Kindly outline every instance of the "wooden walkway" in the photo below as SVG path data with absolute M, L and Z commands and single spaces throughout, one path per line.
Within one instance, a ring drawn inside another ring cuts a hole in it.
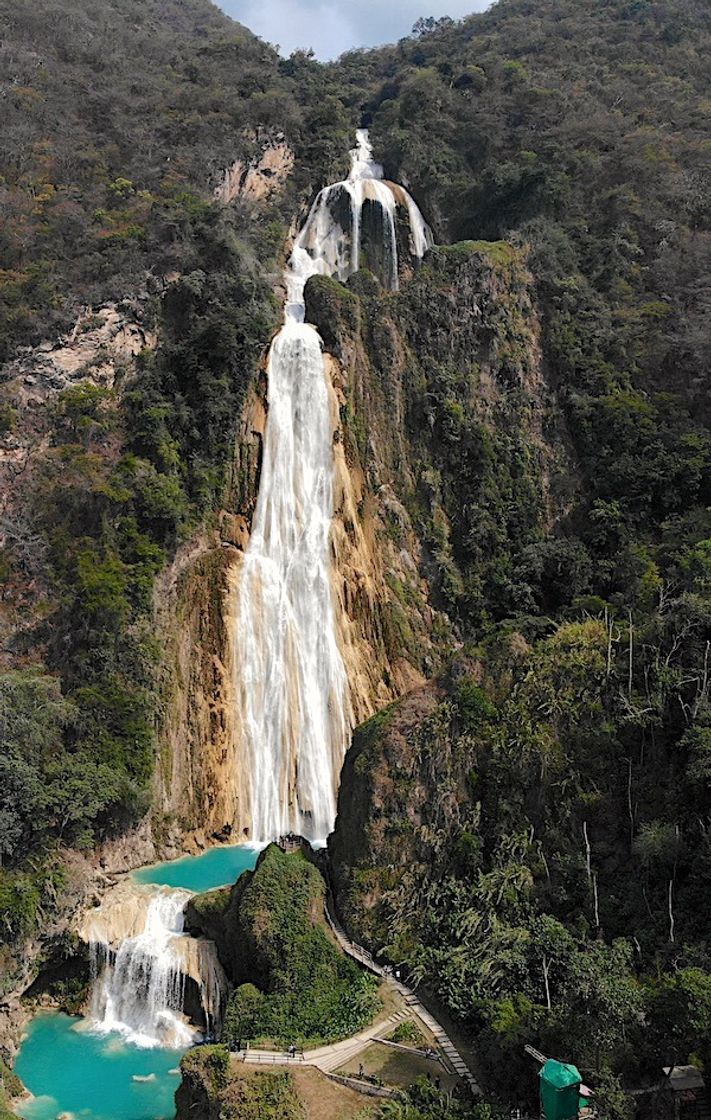
M 420 1001 L 415 992 L 402 982 L 394 978 L 390 969 L 386 969 L 376 962 L 369 952 L 349 939 L 344 930 L 332 915 L 328 905 L 325 909 L 326 917 L 332 930 L 343 950 L 370 970 L 391 984 L 401 996 L 407 1006 L 433 1035 L 437 1045 L 443 1053 L 457 1075 L 465 1081 L 474 1095 L 478 1096 L 482 1095 L 482 1091 L 475 1078 L 442 1026 Z
M 329 1075 L 354 1058 L 373 1041 L 395 1029 L 403 1020 L 416 1016 L 432 1035 L 437 1046 L 456 1075 L 464 1081 L 474 1095 L 481 1096 L 481 1090 L 475 1078 L 442 1026 L 425 1008 L 414 991 L 394 977 L 391 970 L 379 965 L 369 952 L 349 939 L 326 905 L 325 914 L 330 927 L 343 951 L 385 981 L 400 995 L 407 1009 L 400 1011 L 343 1041 L 292 1055 L 287 1052 L 250 1049 L 232 1055 L 234 1060 L 260 1065 L 305 1064 L 314 1066 Z

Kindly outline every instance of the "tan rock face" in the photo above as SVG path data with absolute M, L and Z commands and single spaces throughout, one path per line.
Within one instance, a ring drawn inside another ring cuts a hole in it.
M 267 419 L 265 378 L 261 374 L 246 402 L 237 442 L 231 489 L 233 508 L 221 512 L 215 536 L 185 547 L 158 583 L 156 594 L 156 626 L 159 632 L 172 634 L 166 656 L 166 719 L 161 735 L 161 753 L 156 780 L 156 807 L 167 825 L 160 842 L 187 832 L 187 843 L 202 847 L 217 838 L 237 841 L 250 837 L 249 790 L 242 740 L 234 637 L 238 623 L 241 556 L 247 545 L 258 490 L 263 442 Z M 424 680 L 421 669 L 393 637 L 393 587 L 409 587 L 421 613 L 414 628 L 424 643 L 436 615 L 427 604 L 426 586 L 419 573 L 419 547 L 407 513 L 390 486 L 380 484 L 375 494 L 359 463 L 348 456 L 341 416 L 352 371 L 327 354 L 326 366 L 331 392 L 334 444 L 333 587 L 337 602 L 341 647 L 349 678 L 352 716 L 355 725 Z M 397 522 L 397 540 L 388 539 L 384 520 Z
M 440 608 L 431 585 L 439 561 L 432 548 L 449 549 L 450 527 L 447 510 L 439 497 L 428 522 L 427 501 L 434 503 L 438 484 L 425 412 L 413 419 L 413 379 L 421 395 L 427 361 L 467 369 L 475 363 L 477 375 L 468 377 L 471 395 L 464 404 L 495 434 L 513 376 L 522 404 L 510 422 L 518 424 L 539 464 L 544 507 L 559 517 L 560 504 L 548 499 L 543 419 L 548 415 L 538 340 L 538 325 L 523 272 L 511 279 L 504 268 L 491 267 L 484 255 L 471 251 L 445 258 L 433 275 L 431 293 L 414 275 L 416 301 L 406 293 L 359 304 L 336 284 L 307 299 L 307 315 L 327 341 L 326 371 L 330 387 L 334 462 L 333 579 L 342 654 L 347 668 L 353 723 L 357 724 L 438 673 L 444 653 L 458 645 L 456 625 Z M 230 498 L 212 542 L 204 542 L 204 553 L 185 567 L 157 623 L 177 625 L 175 686 L 168 709 L 158 804 L 198 844 L 214 835 L 247 838 L 250 828 L 247 771 L 242 749 L 234 657 L 241 557 L 247 545 L 258 489 L 267 412 L 265 375 L 262 370 L 247 401 L 237 443 Z
M 146 930 L 148 910 L 160 889 L 138 885 L 126 877 L 106 893 L 99 905 L 80 913 L 76 929 L 78 937 L 89 946 L 102 945 L 104 955 L 101 959 L 111 958 L 126 940 L 136 938 Z M 171 965 L 185 979 L 193 982 L 198 993 L 201 1010 L 206 1022 L 211 1023 L 219 1022 L 225 1006 L 228 986 L 224 971 L 219 961 L 215 944 L 207 938 L 196 938 L 184 933 L 176 933 L 169 942 Z
M 3 383 L 14 390 L 14 403 L 20 408 L 45 401 L 49 396 L 78 382 L 86 381 L 105 388 L 113 387 L 117 374 L 129 366 L 140 350 L 154 348 L 157 342 L 157 333 L 143 324 L 140 303 L 127 303 L 120 305 L 108 304 L 96 310 L 88 309 L 81 313 L 70 332 L 55 342 L 47 341 L 23 351 L 0 371 Z
M 162 678 L 165 717 L 159 733 L 159 750 L 154 787 L 154 835 L 162 852 L 177 842 L 187 849 L 199 849 L 218 840 L 237 842 L 248 838 L 250 825 L 246 771 L 240 756 L 240 720 L 234 645 L 238 614 L 239 576 L 242 555 L 247 545 L 257 493 L 266 420 L 265 383 L 260 374 L 246 400 L 236 442 L 230 489 L 230 508 L 220 511 L 216 529 L 183 546 L 157 583 L 154 597 L 156 630 L 165 638 Z
M 85 943 L 100 942 L 116 949 L 123 940 L 137 936 L 144 929 L 146 916 L 152 893 L 146 890 L 140 890 L 128 879 L 123 879 L 120 883 L 106 893 L 100 905 L 84 911 L 79 918 L 77 934 Z
M 160 732 L 160 748 L 155 783 L 155 808 L 163 817 L 163 843 L 171 834 L 188 835 L 196 847 L 215 842 L 215 838 L 242 840 L 244 797 L 236 747 L 238 717 L 232 658 L 232 642 L 240 552 L 234 545 L 205 539 L 177 560 L 159 583 L 156 593 L 156 625 L 167 637 L 164 661 L 165 722 Z
M 345 443 L 340 433 L 340 413 L 345 401 L 345 372 L 334 357 L 326 355 L 326 366 L 331 387 L 335 434 L 339 437 L 334 442 L 335 491 L 335 512 L 332 534 L 334 561 L 334 590 L 340 608 L 338 614 L 342 651 L 348 674 L 354 718 L 357 724 L 423 680 L 417 668 L 404 657 L 391 658 L 385 642 L 383 610 L 390 597 L 385 573 L 395 564 L 401 576 L 403 564 L 408 567 L 408 578 L 417 576 L 417 567 L 405 548 L 401 557 L 383 546 L 378 533 L 376 501 L 366 501 L 367 483 L 359 464 L 348 464 Z M 406 512 L 400 507 L 404 526 L 410 526 Z M 388 495 L 382 491 L 378 496 L 380 501 L 388 501 Z
M 225 206 L 239 199 L 254 203 L 262 202 L 282 189 L 293 168 L 294 162 L 293 153 L 283 138 L 275 137 L 265 146 L 260 155 L 250 162 L 239 159 L 223 172 L 222 180 L 215 189 L 215 198 Z

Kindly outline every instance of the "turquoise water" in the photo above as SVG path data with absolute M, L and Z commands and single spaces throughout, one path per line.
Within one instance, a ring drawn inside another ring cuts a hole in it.
M 133 873 L 134 880 L 144 884 L 157 884 L 199 892 L 233 883 L 243 871 L 254 869 L 260 849 L 244 845 L 212 848 L 198 856 L 186 856 L 179 859 L 143 868 Z
M 145 1050 L 128 1045 L 117 1035 L 96 1035 L 87 1031 L 83 1020 L 55 1013 L 40 1015 L 32 1021 L 16 1062 L 16 1071 L 34 1097 L 21 1103 L 18 1110 L 26 1120 L 54 1120 L 60 1113 L 71 1113 L 76 1120 L 153 1120 L 173 1117 L 175 1113 L 174 1094 L 180 1082 L 179 1075 L 169 1072 L 178 1068 L 182 1052 L 161 1049 Z M 134 1076 L 151 1077 L 149 1081 L 133 1081 Z
M 19 1077 L 34 1096 L 17 1109 L 26 1120 L 53 1120 L 62 1113 L 72 1113 L 71 1120 L 159 1120 L 175 1117 L 174 1094 L 180 1080 L 176 1072 L 182 1052 L 160 1049 L 140 1049 L 127 1043 L 117 1034 L 101 1035 L 89 1032 L 86 1021 L 57 1013 L 38 1015 L 30 1024 L 15 1065 Z M 233 883 L 243 871 L 255 867 L 259 852 L 257 848 L 239 845 L 211 849 L 195 857 L 188 857 L 144 868 L 134 873 L 133 878 L 140 883 L 164 885 L 198 892 Z M 134 1076 L 152 1078 L 147 1081 L 134 1081 Z

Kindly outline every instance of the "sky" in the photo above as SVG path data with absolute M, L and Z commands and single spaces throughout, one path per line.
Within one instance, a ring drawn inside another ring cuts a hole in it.
M 391 43 L 409 34 L 415 21 L 422 16 L 449 16 L 456 19 L 489 6 L 489 0 L 403 0 L 215 0 L 223 10 L 262 38 L 278 46 L 285 57 L 295 49 L 312 48 L 319 59 L 330 60 L 349 49 Z

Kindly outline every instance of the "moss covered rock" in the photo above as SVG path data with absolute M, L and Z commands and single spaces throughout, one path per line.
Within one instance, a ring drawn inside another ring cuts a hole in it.
M 235 988 L 229 1001 L 223 1034 L 225 1041 L 268 1039 L 277 1043 L 329 1041 L 354 1033 L 370 1020 L 377 1006 L 375 981 L 339 950 L 330 937 L 324 918 L 325 883 L 317 869 L 300 853 L 286 855 L 274 844 L 263 851 L 253 872 L 245 872 L 231 890 L 210 892 L 192 899 L 187 914 L 188 927 L 208 935 L 216 942 L 221 960 Z
M 343 346 L 359 325 L 360 305 L 358 297 L 344 285 L 329 277 L 319 275 L 310 277 L 305 286 L 304 296 L 306 311 L 306 321 L 316 326 L 327 350 L 338 357 L 343 357 Z

